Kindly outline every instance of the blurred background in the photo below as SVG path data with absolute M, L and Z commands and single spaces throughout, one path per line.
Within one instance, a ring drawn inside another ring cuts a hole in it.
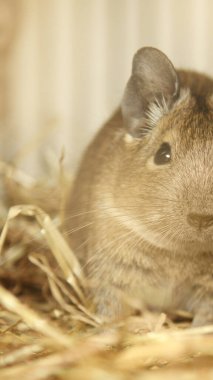
M 0 0 L 0 138 L 1 160 L 9 160 L 36 177 L 45 171 L 45 157 L 50 151 L 58 158 L 64 150 L 66 165 L 74 171 L 84 148 L 97 130 L 120 103 L 124 88 L 130 74 L 132 57 L 136 50 L 145 45 L 157 47 L 167 54 L 176 67 L 192 68 L 213 75 L 213 0 Z

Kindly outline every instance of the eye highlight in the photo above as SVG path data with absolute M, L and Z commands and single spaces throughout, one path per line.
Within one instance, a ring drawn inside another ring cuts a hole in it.
M 169 163 L 171 160 L 171 147 L 168 142 L 163 142 L 158 151 L 156 153 L 154 159 L 154 163 L 157 165 L 163 165 Z

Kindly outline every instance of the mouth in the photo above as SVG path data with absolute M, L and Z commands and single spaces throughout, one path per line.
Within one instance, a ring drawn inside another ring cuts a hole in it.
M 196 236 L 184 236 L 181 240 L 174 242 L 173 241 L 174 247 L 181 249 L 190 253 L 200 252 L 213 250 L 213 235 L 208 235 L 201 232 L 202 233 L 197 233 Z

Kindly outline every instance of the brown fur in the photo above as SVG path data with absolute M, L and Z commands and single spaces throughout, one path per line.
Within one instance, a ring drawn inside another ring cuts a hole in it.
M 115 318 L 128 314 L 130 311 L 124 296 L 141 307 L 147 307 L 164 311 L 179 308 L 193 312 L 195 324 L 213 323 L 213 226 L 211 222 L 213 218 L 213 106 L 211 97 L 213 93 L 213 80 L 206 76 L 181 70 L 176 71 L 179 83 L 179 94 L 171 100 L 172 89 L 168 97 L 169 111 L 159 118 L 155 126 L 142 137 L 136 136 L 124 123 L 122 114 L 119 109 L 97 135 L 84 154 L 73 188 L 68 208 L 67 219 L 71 245 L 78 256 L 90 281 L 91 287 L 90 293 L 97 308 L 97 312 L 108 317 Z M 168 164 L 158 166 L 152 161 L 161 144 L 166 141 L 171 145 L 172 161 Z M 202 224 L 192 225 L 188 222 L 189 214 L 202 216 L 210 221 L 210 225 L 204 228 Z M 187 95 L 181 94 L 183 88 L 190 88 L 191 92 Z M 146 103 L 148 97 L 146 88 Z

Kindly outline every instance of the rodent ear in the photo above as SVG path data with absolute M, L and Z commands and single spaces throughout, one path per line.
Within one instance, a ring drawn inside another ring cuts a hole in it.
M 147 130 L 151 129 L 161 116 L 166 112 L 168 112 L 173 103 L 179 95 L 179 81 L 178 76 L 172 64 L 165 54 L 157 49 L 150 47 L 146 47 L 139 50 L 134 56 L 132 68 L 132 74 L 127 84 L 122 103 L 122 112 L 126 126 L 131 134 L 136 137 L 139 137 L 147 133 Z

